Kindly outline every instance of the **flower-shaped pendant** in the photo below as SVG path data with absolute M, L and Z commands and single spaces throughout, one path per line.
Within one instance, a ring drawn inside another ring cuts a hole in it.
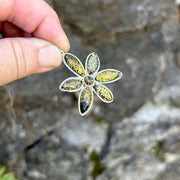
M 87 56 L 85 64 L 85 69 L 83 66 L 81 62 L 75 55 L 68 53 L 63 53 L 63 61 L 67 68 L 71 70 L 78 77 L 71 77 L 64 80 L 59 86 L 60 90 L 68 92 L 73 92 L 81 90 L 78 100 L 78 107 L 80 115 L 85 115 L 90 109 L 92 105 L 93 101 L 93 92 L 104 102 L 109 103 L 113 101 L 113 95 L 111 91 L 105 86 L 102 84 L 110 83 L 120 79 L 122 77 L 122 73 L 120 71 L 113 69 L 106 69 L 99 72 L 98 71 L 100 67 L 100 62 L 99 58 L 97 54 L 93 52 Z

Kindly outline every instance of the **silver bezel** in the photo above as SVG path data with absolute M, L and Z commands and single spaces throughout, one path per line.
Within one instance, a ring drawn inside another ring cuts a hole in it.
M 123 75 L 121 71 L 114 69 L 106 69 L 99 71 L 95 76 L 96 79 L 96 76 L 100 74 L 101 72 L 108 71 L 116 71 L 120 73 L 119 77 L 113 80 L 105 82 L 100 82 L 95 80 L 96 82 L 102 84 L 106 84 L 114 82 L 120 79 L 120 77 L 121 79 Z
M 93 102 L 94 96 L 92 88 L 93 87 L 89 87 L 91 91 L 91 95 L 92 93 L 91 99 L 92 99 L 89 107 L 87 111 L 83 113 L 81 113 L 80 108 L 80 98 L 83 91 L 86 87 L 82 88 L 82 90 L 80 92 L 78 100 L 78 109 L 81 116 L 83 116 L 87 114 L 90 110 L 92 106 Z
M 91 74 L 90 75 L 91 76 L 95 76 L 93 75 L 97 74 L 98 70 L 99 72 L 100 66 L 100 60 L 98 55 L 94 52 L 93 52 L 89 54 L 86 59 L 85 64 L 85 70 L 88 75 L 90 74 L 88 72 L 87 67 L 87 63 L 89 58 L 92 54 L 96 54 L 98 58 L 98 66 L 96 70 L 97 71 L 95 71 Z
M 83 66 L 82 62 L 74 55 L 70 53 L 67 53 L 61 52 L 63 59 L 63 61 L 65 65 L 71 72 L 77 76 L 78 77 L 70 77 L 66 79 L 59 85 L 59 89 L 62 91 L 67 92 L 73 92 L 80 91 L 78 99 L 78 109 L 81 116 L 83 116 L 87 114 L 90 110 L 92 106 L 94 98 L 94 92 L 103 102 L 108 103 L 109 103 L 113 102 L 114 98 L 113 94 L 109 88 L 103 85 L 104 84 L 106 84 L 114 82 L 120 79 L 123 75 L 121 71 L 114 69 L 106 69 L 99 71 L 100 67 L 100 60 L 98 55 L 94 52 L 90 53 L 87 57 L 85 62 L 85 66 Z M 87 76 L 91 76 L 94 80 L 94 84 L 102 86 L 107 89 L 110 93 L 112 97 L 112 99 L 111 101 L 107 101 L 102 98 L 95 90 L 93 87 L 93 85 L 89 86 L 85 84 L 84 79 Z M 82 113 L 81 114 L 80 107 L 80 100 L 82 93 L 86 87 L 89 87 L 91 91 L 91 101 L 89 107 L 86 112 Z M 68 65 L 65 60 L 65 55 L 69 55 L 73 57 L 79 62 L 83 69 L 85 73 L 85 76 L 83 77 L 71 69 Z M 95 80 L 95 77 L 105 71 L 115 71 L 119 72 L 119 77 L 113 80 L 105 82 L 100 82 Z M 82 85 L 78 89 L 72 90 L 64 90 L 63 91 L 62 86 L 67 80 L 78 79 L 82 81 Z M 96 71 L 95 71 L 91 74 L 88 73 L 87 67 L 87 63 L 89 58 L 92 54 L 96 54 L 98 58 L 98 65 Z
M 80 58 L 78 58 L 74 55 L 70 53 L 64 53 L 62 54 L 63 58 L 63 61 L 65 65 L 71 72 L 79 77 L 83 77 L 81 76 L 70 68 L 67 64 L 65 60 L 65 55 L 69 55 L 73 56 L 77 61 L 78 59 L 78 61 L 81 65 L 85 73 L 86 76 L 86 72 L 84 67 L 82 63 L 79 59 Z
M 64 92 L 75 92 L 81 90 L 83 87 L 83 83 L 80 88 L 73 90 L 66 90 L 62 89 L 62 86 L 66 81 L 74 79 L 78 79 L 82 81 L 83 82 L 82 78 L 76 77 L 71 77 L 66 79 L 60 84 L 59 89 Z
M 113 102 L 114 98 L 112 91 L 106 86 L 105 86 L 100 83 L 96 83 L 96 85 L 99 85 L 105 87 L 110 93 L 112 97 L 112 100 L 111 101 L 107 101 L 102 98 L 95 90 L 93 87 L 93 91 L 103 102 L 108 103 L 109 103 Z

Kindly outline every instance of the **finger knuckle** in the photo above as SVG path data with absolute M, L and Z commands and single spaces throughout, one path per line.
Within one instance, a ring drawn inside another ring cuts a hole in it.
M 10 45 L 12 49 L 14 57 L 16 68 L 16 79 L 18 79 L 25 76 L 25 75 L 27 71 L 27 67 L 26 60 L 25 51 L 23 46 L 20 42 L 11 40 L 10 43 Z

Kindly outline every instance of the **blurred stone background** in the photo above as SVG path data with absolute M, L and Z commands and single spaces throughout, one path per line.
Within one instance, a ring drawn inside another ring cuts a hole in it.
M 68 0 L 48 0 L 47 2 L 55 9 L 70 40 L 71 46 L 70 52 L 78 56 L 84 64 L 87 55 L 93 51 L 97 52 L 101 61 L 101 69 L 114 68 L 121 70 L 124 75 L 120 81 L 108 85 L 115 97 L 115 101 L 109 104 L 102 103 L 96 96 L 92 111 L 86 117 L 80 117 L 77 110 L 77 94 L 59 92 L 58 85 L 66 78 L 73 75 L 64 65 L 54 71 L 39 75 L 31 76 L 2 87 L 0 87 L 0 165 L 6 165 L 10 170 L 14 171 L 19 180 L 122 180 L 180 180 L 180 174 L 180 46 L 180 27 L 177 8 L 173 0 Z

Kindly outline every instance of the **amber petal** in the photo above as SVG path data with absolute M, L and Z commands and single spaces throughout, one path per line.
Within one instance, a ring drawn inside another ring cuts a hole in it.
M 113 101 L 113 95 L 111 91 L 105 86 L 103 85 L 97 84 L 93 86 L 94 90 L 94 91 L 100 99 L 104 102 L 109 103 Z
M 81 79 L 74 77 L 66 79 L 60 84 L 59 88 L 60 90 L 70 92 L 74 92 L 80 90 L 82 87 L 83 83 Z
M 122 77 L 122 73 L 120 71 L 113 69 L 106 69 L 101 71 L 96 75 L 95 80 L 104 84 L 106 83 L 110 83 L 118 80 Z
M 87 58 L 86 59 L 85 68 L 89 75 L 90 75 L 97 72 L 98 71 L 100 66 L 100 62 L 99 58 L 97 54 L 93 52 L 94 53 L 89 54 Z
M 83 89 L 80 94 L 78 102 L 78 106 L 80 114 L 83 116 L 89 111 L 92 105 L 93 99 L 93 94 L 92 90 L 88 87 L 87 87 Z
M 68 53 L 64 53 L 63 58 L 64 64 L 74 73 L 78 76 L 84 77 L 85 75 L 85 71 L 83 66 L 81 62 L 77 57 L 72 54 Z

